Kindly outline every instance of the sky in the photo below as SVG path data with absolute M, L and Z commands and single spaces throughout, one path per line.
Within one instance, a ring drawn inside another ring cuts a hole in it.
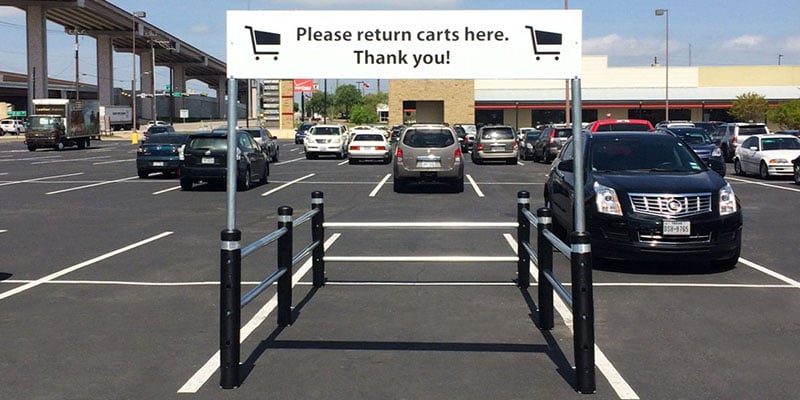
M 800 9 L 796 0 L 724 1 L 694 0 L 365 0 L 110 0 L 115 6 L 127 11 L 146 11 L 147 21 L 221 60 L 226 61 L 225 26 L 226 10 L 370 10 L 417 9 L 458 10 L 491 9 L 498 10 L 533 9 L 581 9 L 583 14 L 583 55 L 607 55 L 610 67 L 650 66 L 656 57 L 663 65 L 666 43 L 666 17 L 655 15 L 655 9 L 667 9 L 669 16 L 669 63 L 673 66 L 781 65 L 800 65 Z M 0 6 L 0 37 L 4 43 L 0 58 L 0 71 L 26 73 L 25 23 L 24 12 L 14 7 Z M 75 80 L 74 37 L 66 34 L 63 27 L 48 22 L 48 44 L 49 74 L 56 79 Z M 79 48 L 81 82 L 94 83 L 96 79 L 95 42 L 93 38 L 81 36 Z M 114 54 L 114 72 L 115 86 L 129 89 L 131 72 L 131 53 Z M 156 70 L 157 87 L 162 87 L 169 81 L 169 69 L 159 66 Z M 196 81 L 188 83 L 189 90 L 214 94 L 203 84 Z M 377 81 L 366 80 L 370 87 L 365 92 L 377 90 Z

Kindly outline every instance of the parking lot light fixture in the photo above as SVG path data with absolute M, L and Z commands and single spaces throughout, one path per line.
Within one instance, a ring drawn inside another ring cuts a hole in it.
M 136 123 L 137 123 L 136 110 L 136 37 L 136 19 L 146 17 L 146 12 L 142 11 L 136 11 L 131 13 L 132 17 L 132 86 L 131 90 L 132 108 L 132 125 L 131 129 L 135 132 L 137 128 Z
M 655 9 L 655 16 L 665 16 L 665 83 L 665 120 L 669 122 L 669 16 L 668 9 Z

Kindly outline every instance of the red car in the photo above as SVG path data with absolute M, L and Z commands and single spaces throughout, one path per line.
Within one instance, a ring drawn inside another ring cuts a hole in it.
M 588 129 L 591 132 L 625 131 L 654 131 L 654 127 L 650 121 L 641 119 L 610 119 L 606 120 L 598 120 L 591 123 Z

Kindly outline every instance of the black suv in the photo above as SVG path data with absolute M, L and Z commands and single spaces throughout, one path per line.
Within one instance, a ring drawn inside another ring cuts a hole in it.
M 576 149 L 572 138 L 567 142 L 556 160 L 545 184 L 544 194 L 545 202 L 552 210 L 554 229 L 562 235 L 573 226 L 574 179 L 575 157 L 583 157 L 585 177 L 585 226 L 591 237 L 592 256 L 602 259 L 683 262 L 689 261 L 712 262 L 723 267 L 731 267 L 737 263 L 740 253 L 742 229 L 742 212 L 731 186 L 718 174 L 710 169 L 685 142 L 672 135 L 648 132 L 605 132 L 600 134 L 585 134 L 584 149 Z
M 227 154 L 228 142 L 227 133 L 217 132 L 191 134 L 183 150 L 180 171 L 180 182 L 182 190 L 192 190 L 194 182 L 202 181 L 207 182 L 225 182 L 227 177 Z M 247 190 L 251 188 L 254 181 L 267 183 L 269 172 L 268 155 L 256 141 L 245 131 L 237 130 L 237 147 L 236 151 L 237 173 L 237 182 L 239 190 Z

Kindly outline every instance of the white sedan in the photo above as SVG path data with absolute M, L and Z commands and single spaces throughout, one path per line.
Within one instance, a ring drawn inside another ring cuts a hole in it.
M 349 159 L 349 164 L 354 164 L 362 160 L 368 160 L 373 159 L 382 160 L 384 164 L 388 164 L 392 160 L 391 147 L 384 136 L 378 132 L 356 132 L 355 133 L 348 147 Z
M 793 160 L 800 156 L 800 139 L 792 135 L 778 134 L 760 134 L 750 136 L 736 149 L 734 159 L 734 170 L 737 175 L 756 174 L 763 179 L 767 179 L 773 176 L 793 176 Z

